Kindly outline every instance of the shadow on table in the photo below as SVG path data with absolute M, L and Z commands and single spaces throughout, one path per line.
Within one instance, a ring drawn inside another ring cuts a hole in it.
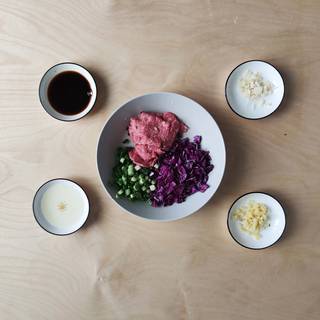
M 99 222 L 101 218 L 101 214 L 103 210 L 101 201 L 97 195 L 98 194 L 94 187 L 85 179 L 81 177 L 72 177 L 74 178 L 70 178 L 77 183 L 83 188 L 87 195 L 89 200 L 90 210 L 88 218 L 82 229 L 85 230 L 95 224 L 99 223 Z

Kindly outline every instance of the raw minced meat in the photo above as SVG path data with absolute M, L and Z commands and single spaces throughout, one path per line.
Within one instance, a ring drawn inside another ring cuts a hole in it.
M 187 126 L 177 119 L 177 117 L 172 112 L 159 113 L 141 112 L 137 117 L 131 117 L 128 130 L 130 137 L 135 146 L 129 153 L 131 160 L 136 164 L 145 167 L 150 167 L 154 165 L 161 154 L 170 149 L 178 134 L 182 134 L 187 131 Z

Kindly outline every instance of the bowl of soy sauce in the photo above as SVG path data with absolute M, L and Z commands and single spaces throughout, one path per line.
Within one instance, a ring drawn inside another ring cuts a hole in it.
M 69 62 L 65 62 L 53 66 L 45 73 L 40 82 L 39 93 L 40 102 L 47 113 L 58 120 L 67 121 L 74 121 L 83 117 L 89 113 L 93 107 L 95 103 L 97 95 L 97 88 L 94 79 L 88 70 L 78 64 Z

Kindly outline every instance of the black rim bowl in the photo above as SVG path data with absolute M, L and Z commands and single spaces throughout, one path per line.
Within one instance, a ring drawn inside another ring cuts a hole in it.
M 74 181 L 70 179 L 62 178 L 54 178 L 56 179 L 51 179 L 42 184 L 37 190 L 33 198 L 32 207 L 34 218 L 35 220 L 42 229 L 51 234 L 58 236 L 64 236 L 72 234 L 76 232 L 82 228 L 84 226 L 88 219 L 90 212 L 90 201 L 85 191 L 79 184 Z M 60 180 L 69 181 L 77 185 L 84 193 L 85 194 L 88 201 L 88 205 L 89 207 L 87 216 L 85 220 L 81 226 L 77 229 L 69 233 L 59 234 L 53 232 L 48 230 L 41 225 L 36 216 L 35 209 L 35 200 L 36 196 L 41 188 L 47 184 L 53 181 L 57 181 L 55 180 Z
M 254 250 L 260 250 L 268 248 L 274 245 L 281 240 L 285 230 L 286 230 L 286 226 L 287 222 L 286 215 L 283 205 L 281 203 L 277 198 L 270 194 L 265 192 L 256 191 L 252 191 L 241 195 L 233 202 L 228 211 L 227 220 L 227 225 L 228 231 L 233 240 L 241 246 L 247 249 Z M 281 234 L 277 240 L 276 240 L 271 244 L 267 246 L 259 248 L 254 248 L 246 246 L 237 240 L 233 235 L 230 229 L 229 223 L 229 219 L 231 212 L 231 210 L 235 203 L 240 199 L 245 196 L 251 194 L 255 194 L 253 193 L 258 193 L 267 195 L 271 197 L 278 202 L 281 207 L 283 211 L 284 215 L 285 224 Z
M 90 71 L 83 66 L 79 64 L 72 62 L 63 62 L 56 64 L 49 68 L 44 74 L 41 78 L 40 83 L 39 81 L 38 94 L 39 100 L 41 104 L 41 105 L 46 112 L 48 114 L 53 118 L 60 121 L 66 122 L 70 122 L 77 121 L 83 118 L 89 114 L 94 108 L 97 98 L 98 94 L 98 90 L 96 82 L 93 76 Z M 40 87 L 44 77 L 49 71 L 59 65 L 63 65 L 64 64 L 71 64 L 76 65 L 82 68 L 88 72 L 91 76 L 95 85 L 96 89 L 96 96 L 93 102 L 93 104 L 90 110 L 85 114 L 79 118 L 75 119 L 71 119 L 67 120 L 68 119 L 60 119 L 54 116 L 48 112 L 43 103 L 41 99 L 40 91 Z
M 234 68 L 233 69 L 230 73 L 225 83 L 225 97 L 228 105 L 233 112 L 237 115 L 244 119 L 251 120 L 260 120 L 266 118 L 270 116 L 278 110 L 283 101 L 285 94 L 285 86 L 282 74 L 280 72 L 275 66 L 268 62 L 263 60 L 255 59 L 251 59 L 253 60 L 248 60 L 241 63 Z M 282 96 L 281 100 L 275 110 L 273 111 L 269 114 L 265 116 L 257 118 L 252 118 L 246 117 L 240 114 L 236 111 L 233 108 L 230 103 L 228 99 L 227 92 L 227 86 L 229 79 L 234 71 L 239 67 L 244 64 L 249 62 L 262 62 L 267 64 L 273 67 L 279 74 L 282 80 L 284 89 L 284 92 Z

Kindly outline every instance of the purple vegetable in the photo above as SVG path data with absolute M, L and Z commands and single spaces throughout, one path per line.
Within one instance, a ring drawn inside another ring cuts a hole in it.
M 202 138 L 202 137 L 198 135 L 196 136 L 195 136 L 193 140 L 194 142 L 195 143 L 199 145 L 200 145 Z
M 199 191 L 204 192 L 210 187 L 207 183 L 209 174 L 213 169 L 214 167 L 211 163 L 211 158 L 208 151 L 201 150 L 201 136 L 195 136 L 192 142 L 187 138 L 176 140 L 171 149 L 159 158 L 159 168 L 154 170 L 153 178 L 156 180 L 156 190 L 150 194 L 153 207 L 168 206 L 174 203 L 180 203 L 185 201 L 187 197 Z

